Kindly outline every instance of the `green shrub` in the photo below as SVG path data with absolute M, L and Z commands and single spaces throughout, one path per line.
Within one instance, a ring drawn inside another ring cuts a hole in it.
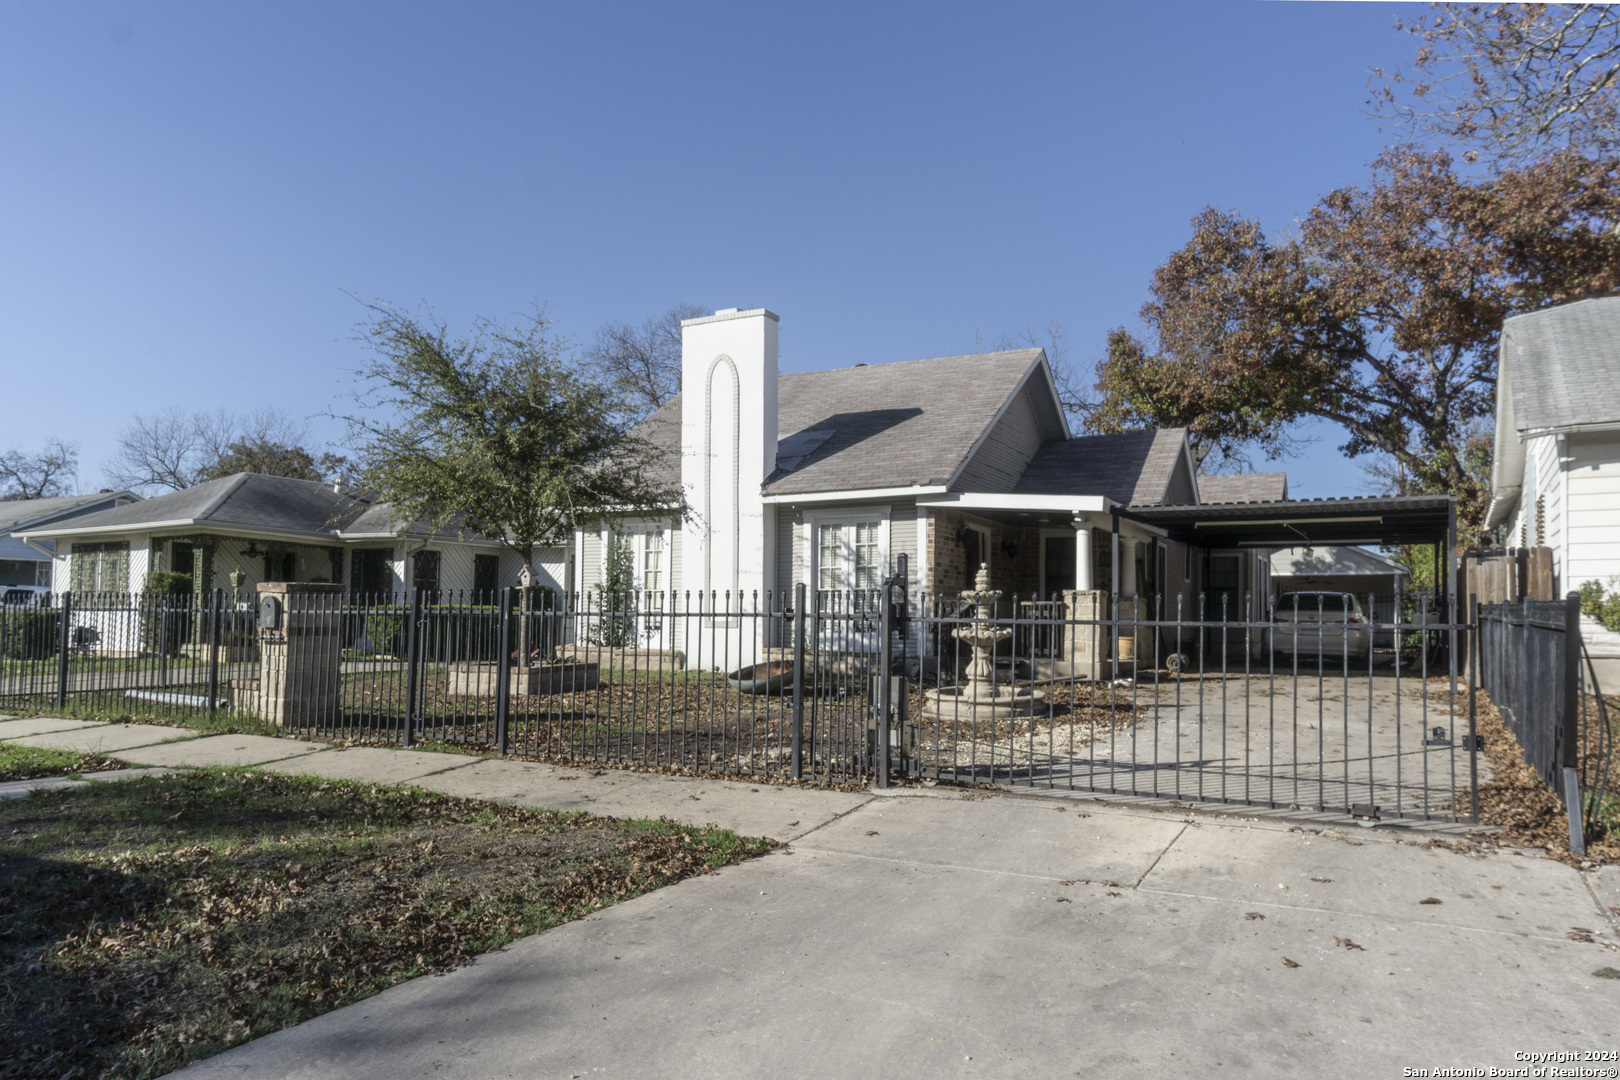
M 369 641 L 373 653 L 403 656 L 407 650 L 404 635 L 407 622 L 407 615 L 379 612 L 366 612 L 363 618 L 360 638 Z
M 15 660 L 46 660 L 56 655 L 60 631 L 60 612 L 53 610 L 28 610 L 0 611 L 0 659 Z
M 1583 614 L 1592 618 L 1605 628 L 1611 631 L 1620 632 L 1620 591 L 1608 593 L 1600 582 L 1594 580 L 1583 583 L 1579 588 L 1580 607 Z
M 168 571 L 155 571 L 148 574 L 142 589 L 141 639 L 143 651 L 177 656 L 181 645 L 190 639 L 193 617 L 189 600 L 192 594 L 192 578 L 190 574 Z

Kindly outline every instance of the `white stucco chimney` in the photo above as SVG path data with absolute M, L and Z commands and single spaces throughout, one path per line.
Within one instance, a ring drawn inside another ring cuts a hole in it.
M 734 308 L 682 322 L 682 480 L 693 519 L 686 527 L 682 559 L 684 588 L 708 592 L 742 594 L 751 606 L 753 593 L 774 589 L 775 510 L 761 501 L 761 484 L 775 467 L 777 440 L 777 376 L 778 316 L 765 309 L 739 310 Z

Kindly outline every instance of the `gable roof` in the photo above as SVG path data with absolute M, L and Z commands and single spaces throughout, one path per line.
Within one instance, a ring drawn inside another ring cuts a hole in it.
M 1505 319 L 1499 353 L 1491 484 L 1492 498 L 1486 514 L 1486 528 L 1493 528 L 1507 518 L 1517 503 L 1525 466 L 1525 440 L 1532 435 L 1620 424 L 1620 296 L 1583 300 Z
M 122 500 L 139 501 L 140 497 L 129 490 L 82 495 L 25 500 L 0 501 L 0 534 L 7 533 L 33 525 L 69 515 L 75 511 L 101 503 Z
M 326 483 L 248 473 L 240 473 L 138 502 L 93 513 L 41 530 L 44 535 L 69 535 L 75 533 L 181 527 L 233 528 L 256 531 L 329 535 L 351 521 L 372 505 L 372 500 L 353 492 L 336 492 Z
M 1508 379 L 1512 400 L 1512 428 L 1521 434 L 1587 425 L 1620 423 L 1620 296 L 1590 299 L 1508 318 L 1503 325 L 1500 372 Z
M 1268 473 L 1202 476 L 1197 479 L 1199 500 L 1203 504 L 1283 501 L 1287 499 L 1287 477 L 1285 471 Z
M 1361 547 L 1336 545 L 1321 545 L 1310 547 L 1287 547 L 1275 551 L 1270 555 L 1271 572 L 1274 577 L 1382 576 L 1394 575 L 1410 576 L 1410 570 L 1403 565 Z
M 1045 444 L 1030 463 L 1013 491 L 1024 494 L 1098 494 L 1125 505 L 1162 505 L 1185 445 L 1185 429 L 1172 428 L 1055 440 Z
M 769 496 L 896 487 L 948 485 L 1021 385 L 1045 365 L 1041 348 L 778 375 L 779 466 L 766 480 L 762 491 Z M 636 433 L 663 453 L 652 478 L 676 487 L 680 482 L 681 402 L 677 395 L 636 428 Z
M 764 492 L 772 495 L 949 484 L 1008 401 L 1045 358 L 1042 349 L 1028 349 L 784 375 L 780 377 L 778 430 L 791 436 L 814 430 L 832 433 L 789 473 L 779 468 L 765 481 Z

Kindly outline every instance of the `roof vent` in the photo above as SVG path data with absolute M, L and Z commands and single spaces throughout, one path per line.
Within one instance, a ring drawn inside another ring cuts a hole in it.
M 741 309 L 737 307 L 732 307 L 730 308 L 720 309 L 716 310 L 715 315 L 737 314 Z

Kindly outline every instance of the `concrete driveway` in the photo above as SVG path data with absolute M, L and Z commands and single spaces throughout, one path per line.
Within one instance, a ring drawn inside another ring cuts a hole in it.
M 1529 854 L 1468 855 L 1428 845 L 1423 833 L 1314 827 L 938 790 L 928 795 L 865 798 L 777 853 L 642 897 L 521 942 L 446 976 L 420 979 L 189 1068 L 197 1077 L 710 1077 L 1401 1076 L 1404 1068 L 1516 1066 L 1515 1052 L 1556 1049 L 1620 1050 L 1620 945 L 1607 883 Z

